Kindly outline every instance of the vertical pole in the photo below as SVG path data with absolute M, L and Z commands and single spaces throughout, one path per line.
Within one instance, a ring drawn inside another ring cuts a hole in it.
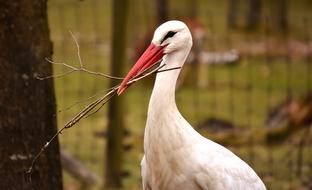
M 272 63 L 271 65 L 272 60 L 271 59 L 271 55 L 269 55 L 269 47 L 268 43 L 270 35 L 271 35 L 269 27 L 270 25 L 269 19 L 267 16 L 265 19 L 265 40 L 266 46 L 265 57 L 265 61 L 266 67 L 268 70 L 267 82 L 266 91 L 267 97 L 266 95 L 267 102 L 266 109 L 266 113 L 268 113 L 270 112 L 271 104 L 272 82 L 271 77 L 272 77 L 271 72 L 272 72 L 271 67 Z M 273 176 L 274 176 L 275 171 L 274 170 L 274 162 L 273 147 L 268 146 L 268 175 Z
M 211 106 L 211 110 L 213 110 L 211 114 L 211 117 L 218 117 L 217 106 L 217 96 L 216 89 L 217 91 L 216 80 L 215 65 L 213 62 L 210 66 L 209 64 L 209 83 L 212 97 Z M 208 27 L 209 27 L 212 34 L 210 40 L 210 47 L 211 47 L 210 51 L 214 52 L 216 49 L 215 31 L 214 24 L 214 19 L 213 14 L 209 12 L 208 14 L 208 18 L 209 22 Z
M 108 125 L 106 155 L 106 186 L 109 188 L 122 188 L 122 179 L 121 179 L 123 155 L 123 143 L 124 119 L 124 108 L 123 97 L 118 97 L 114 96 L 111 100 L 109 104 L 108 113 Z M 112 41 L 111 48 L 111 74 L 114 76 L 123 76 L 123 68 L 125 68 L 126 56 L 127 15 L 128 5 L 128 0 L 113 0 L 112 3 Z M 120 81 L 111 81 L 111 86 L 115 85 Z
M 237 9 L 238 5 L 237 1 L 233 0 L 228 0 L 228 4 L 227 17 L 227 22 L 228 28 L 236 28 L 237 26 Z
M 168 1 L 166 0 L 156 0 L 157 16 L 157 20 L 158 24 L 160 24 L 168 20 Z
M 246 58 L 247 63 L 246 74 L 246 81 L 248 81 L 247 87 L 246 90 L 246 105 L 247 103 L 246 112 L 247 121 L 246 123 L 249 129 L 250 128 L 251 129 L 251 133 L 250 133 L 248 141 L 249 141 L 248 146 L 249 152 L 248 150 L 249 158 L 249 162 L 252 166 L 254 163 L 255 154 L 254 147 L 254 142 L 253 140 L 254 136 L 253 134 L 254 128 L 252 120 L 253 110 L 252 100 L 253 96 L 253 70 L 252 66 L 253 66 L 252 62 L 250 60 L 250 55 L 247 55 Z M 252 44 L 251 37 L 250 35 L 247 36 L 249 44 Z
M 261 15 L 261 0 L 248 0 L 248 10 L 246 16 L 246 28 L 249 30 L 254 30 L 258 28 L 256 27 L 259 27 Z

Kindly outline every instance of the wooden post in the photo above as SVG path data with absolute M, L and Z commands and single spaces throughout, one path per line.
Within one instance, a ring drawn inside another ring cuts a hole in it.
M 237 12 L 238 2 L 234 0 L 228 0 L 228 4 L 227 17 L 227 24 L 228 28 L 232 29 L 237 27 L 237 15 L 238 17 Z
M 166 0 L 156 0 L 157 15 L 157 19 L 158 25 L 159 25 L 167 21 L 168 19 L 168 1 Z
M 261 0 L 248 0 L 248 10 L 246 16 L 246 28 L 249 30 L 254 30 L 258 28 L 260 24 L 261 18 L 261 6 L 262 4 Z
M 122 188 L 122 179 L 121 179 L 123 159 L 123 142 L 124 120 L 124 109 L 123 96 L 116 96 L 111 99 L 109 104 L 108 115 L 108 131 L 106 153 L 106 178 L 105 182 L 107 188 Z M 128 0 L 116 0 L 112 1 L 113 7 L 112 24 L 112 28 L 111 71 L 112 76 L 123 76 L 124 74 L 123 70 L 126 66 L 126 47 L 127 25 L 127 20 Z M 112 81 L 110 86 L 114 86 L 121 81 Z

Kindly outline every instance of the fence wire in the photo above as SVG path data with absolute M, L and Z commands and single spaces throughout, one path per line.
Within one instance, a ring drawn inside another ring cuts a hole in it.
M 309 189 L 312 185 L 312 143 L 310 126 L 306 126 L 297 131 L 277 143 L 266 143 L 267 137 L 262 141 L 258 140 L 264 131 L 271 127 L 283 127 L 293 125 L 291 116 L 284 113 L 298 108 L 290 106 L 308 105 L 312 106 L 312 75 L 311 16 L 291 18 L 292 22 L 296 22 L 297 30 L 302 31 L 297 35 L 293 30 L 277 35 L 269 29 L 272 25 L 270 16 L 263 18 L 263 27 L 262 32 L 239 35 L 237 31 L 223 26 L 218 28 L 220 16 L 210 8 L 208 4 L 198 2 L 198 16 L 194 20 L 201 23 L 201 28 L 205 33 L 205 41 L 200 51 L 212 61 L 201 60 L 197 63 L 186 63 L 184 70 L 186 76 L 180 77 L 181 84 L 177 90 L 177 103 L 180 110 L 196 129 L 204 134 L 211 133 L 227 135 L 234 131 L 246 135 L 246 143 L 225 144 L 232 150 L 251 165 L 259 174 L 270 189 Z M 68 30 L 72 31 L 78 39 L 84 64 L 88 69 L 110 74 L 111 0 L 89 0 L 87 1 L 50 1 L 49 8 L 49 17 L 51 36 L 54 46 L 54 61 L 63 61 L 74 65 L 78 64 L 74 42 L 71 39 Z M 61 145 L 62 149 L 67 151 L 94 173 L 104 178 L 105 158 L 105 143 L 107 115 L 105 109 L 82 122 L 60 136 Z M 140 170 L 139 165 L 142 154 L 143 134 L 150 90 L 153 82 L 143 82 L 129 90 L 126 120 L 127 126 L 127 133 L 125 137 L 125 148 L 127 152 L 124 165 L 125 171 L 124 183 L 125 189 L 140 189 Z M 127 48 L 129 68 L 135 61 L 140 45 L 144 44 L 156 26 L 155 12 L 150 12 L 154 5 L 142 0 L 134 0 L 130 7 L 128 30 Z M 103 90 L 108 87 L 109 81 L 104 79 L 79 73 L 55 80 L 58 110 L 62 110 L 77 101 L 83 100 Z M 58 125 L 61 126 L 83 107 L 83 103 L 68 110 L 64 110 L 58 113 Z M 187 7 L 177 5 L 171 8 L 170 18 L 184 18 L 188 16 L 182 14 Z M 65 188 L 76 187 L 79 182 L 65 172 Z M 54 73 L 60 73 L 66 72 L 65 68 L 55 66 Z M 232 61 L 222 60 L 231 54 L 239 57 Z M 189 76 L 198 74 L 194 82 Z M 310 121 L 300 125 L 311 125 Z M 194 71 L 195 64 L 200 68 Z M 128 109 L 135 106 L 135 110 Z M 311 113 L 307 119 L 311 119 Z

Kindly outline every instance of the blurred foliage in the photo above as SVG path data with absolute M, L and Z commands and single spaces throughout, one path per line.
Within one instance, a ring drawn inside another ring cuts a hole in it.
M 206 78 L 208 82 L 207 88 L 199 89 L 187 83 L 178 90 L 176 97 L 178 106 L 185 118 L 194 126 L 211 117 L 231 121 L 236 126 L 243 129 L 262 129 L 269 110 L 275 105 L 283 101 L 290 95 L 299 97 L 305 94 L 311 88 L 311 72 L 311 63 L 306 58 L 292 59 L 288 57 L 280 57 L 272 59 L 265 57 L 247 57 L 242 58 L 239 63 L 230 66 L 226 65 L 205 66 L 208 74 Z M 108 73 L 110 69 L 111 17 L 111 0 L 54 0 L 49 2 L 49 17 L 51 36 L 54 46 L 54 61 L 64 61 L 69 64 L 78 64 L 75 46 L 68 32 L 69 28 L 77 37 L 80 44 L 82 59 L 87 69 Z M 208 39 L 204 46 L 206 51 L 219 51 L 242 47 L 242 42 L 262 42 L 272 38 L 285 43 L 285 40 L 296 40 L 304 43 L 307 37 L 311 38 L 311 21 L 312 0 L 288 0 L 289 33 L 286 37 L 281 33 L 265 33 L 265 19 L 263 19 L 260 28 L 256 31 L 251 33 L 241 28 L 229 29 L 226 22 L 228 5 L 228 0 L 196 0 L 196 17 L 204 26 L 207 33 Z M 257 144 L 251 147 L 231 147 L 233 151 L 249 163 L 263 178 L 269 189 L 297 189 L 305 184 L 311 174 L 311 162 L 312 157 L 311 148 L 304 148 L 304 174 L 300 179 L 295 176 L 296 164 L 296 144 L 302 133 L 298 133 L 294 138 L 279 146 L 269 147 Z M 124 169 L 132 174 L 124 180 L 125 189 L 141 189 L 139 164 L 143 153 L 143 134 L 149 97 L 152 86 L 141 82 L 130 88 L 125 95 L 127 104 L 125 119 L 131 135 L 125 138 L 125 144 L 132 145 L 133 149 L 127 153 Z M 106 121 L 107 109 L 103 108 L 100 112 L 84 120 L 60 136 L 62 147 L 68 150 L 85 163 L 87 167 L 103 176 L 104 166 L 105 139 L 94 135 L 100 132 L 104 132 L 106 128 Z M 83 100 L 92 95 L 108 88 L 109 81 L 103 78 L 78 73 L 55 80 L 58 109 L 64 109 L 76 101 Z M 131 59 L 134 44 L 144 39 L 144 36 L 154 30 L 157 22 L 154 1 L 134 0 L 130 3 L 128 31 L 123 31 L 128 33 L 128 68 L 135 61 Z M 189 9 L 191 1 L 169 0 L 169 19 L 175 19 L 188 17 L 190 13 Z M 58 123 L 60 127 L 82 108 L 84 104 L 79 105 L 63 111 L 58 114 Z M 246 12 L 246 0 L 238 0 L 238 22 L 243 26 Z M 78 182 L 65 174 L 65 187 L 77 187 Z M 269 16 L 272 11 L 271 1 L 263 0 L 264 5 L 263 12 Z M 55 65 L 54 72 L 59 73 L 65 72 L 64 68 Z M 309 25 L 304 27 L 305 19 Z M 187 65 L 184 70 L 191 66 Z

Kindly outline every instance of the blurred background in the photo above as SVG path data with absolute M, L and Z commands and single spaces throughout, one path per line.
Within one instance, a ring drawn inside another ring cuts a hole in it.
M 126 30 L 122 31 L 126 36 L 126 68 L 120 68 L 124 74 L 133 64 L 150 42 L 153 32 L 158 25 L 166 20 L 177 19 L 184 21 L 189 27 L 193 35 L 194 45 L 191 53 L 180 76 L 176 96 L 178 108 L 195 129 L 205 136 L 229 148 L 253 167 L 263 180 L 269 189 L 312 189 L 312 140 L 311 136 L 312 108 L 312 4 L 311 0 L 192 0 L 133 0 L 128 3 Z M 87 69 L 109 74 L 111 70 L 112 7 L 113 1 L 107 0 L 49 0 L 48 10 L 49 24 L 54 50 L 53 58 L 55 62 L 64 62 L 75 66 L 79 65 L 75 44 L 68 31 L 71 30 L 76 37 L 80 46 L 82 61 Z M 65 189 L 98 189 L 105 180 L 107 154 L 105 150 L 108 118 L 107 108 L 105 107 L 98 112 L 83 120 L 77 125 L 60 135 Z M 123 138 L 123 161 L 119 163 L 122 169 L 120 175 L 124 189 L 141 189 L 140 164 L 143 153 L 143 135 L 149 98 L 153 83 L 153 77 L 150 79 L 138 82 L 123 95 L 125 99 L 122 109 L 125 126 Z M 61 127 L 90 101 L 89 97 L 103 94 L 110 84 L 108 79 L 80 73 L 75 73 L 55 80 L 58 115 L 58 126 Z M 69 70 L 59 65 L 54 65 L 54 74 L 60 74 Z M 71 163 L 79 164 L 72 169 Z

